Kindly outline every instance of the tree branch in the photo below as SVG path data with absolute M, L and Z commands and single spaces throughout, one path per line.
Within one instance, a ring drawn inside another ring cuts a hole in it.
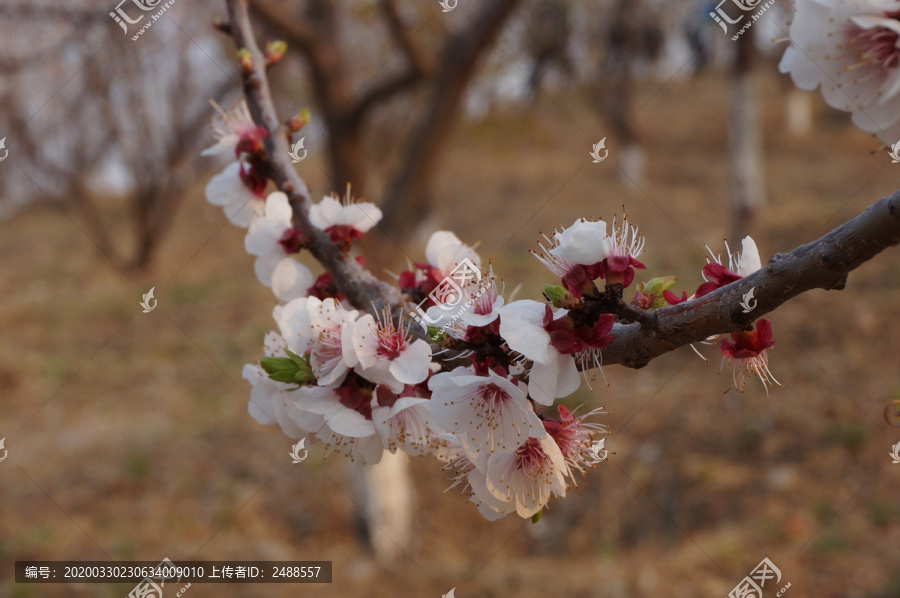
M 651 331 L 642 331 L 640 324 L 616 324 L 611 332 L 617 337 L 603 352 L 603 364 L 619 364 L 638 369 L 656 357 L 675 349 L 714 335 L 723 334 L 746 328 L 754 321 L 801 293 L 818 288 L 829 290 L 844 288 L 848 273 L 886 249 L 900 243 L 900 191 L 878 201 L 861 214 L 822 237 L 787 254 L 776 254 L 758 271 L 698 299 L 655 310 L 657 317 Z M 749 313 L 744 313 L 739 302 L 751 289 L 755 289 L 756 307 Z
M 287 195 L 293 210 L 293 225 L 304 232 L 310 239 L 309 252 L 332 274 L 337 287 L 355 307 L 368 310 L 378 310 L 386 306 L 398 306 L 403 302 L 399 291 L 375 277 L 347 254 L 340 251 L 327 234 L 313 226 L 310 222 L 308 214 L 311 203 L 307 186 L 294 169 L 289 159 L 290 149 L 287 135 L 283 132 L 278 120 L 265 71 L 265 60 L 256 42 L 249 20 L 247 0 L 226 0 L 230 21 L 230 32 L 238 49 L 245 48 L 250 52 L 253 67 L 251 71 L 243 75 L 243 87 L 250 112 L 257 125 L 265 127 L 270 133 L 265 142 L 267 173 L 279 189 Z
M 373 87 L 356 102 L 349 111 L 348 120 L 352 122 L 360 122 L 372 107 L 427 77 L 432 71 L 432 61 L 412 42 L 412 38 L 401 18 L 394 0 L 379 0 L 379 6 L 386 21 L 392 37 L 405 54 L 408 63 L 405 71 L 389 77 Z

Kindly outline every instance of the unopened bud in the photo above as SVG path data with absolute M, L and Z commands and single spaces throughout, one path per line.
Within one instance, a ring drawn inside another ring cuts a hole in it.
M 561 285 L 546 285 L 543 290 L 544 294 L 554 307 L 558 308 L 571 309 L 577 307 L 579 303 L 579 299 Z
M 265 52 L 266 62 L 266 66 L 270 66 L 280 61 L 283 57 L 287 48 L 287 44 L 281 40 L 277 40 L 272 42 L 267 43 Z
M 311 115 L 308 109 L 303 108 L 299 113 L 288 120 L 287 125 L 292 133 L 298 132 L 300 130 L 310 121 Z
M 242 48 L 237 51 L 237 56 L 241 70 L 243 75 L 248 75 L 253 73 L 253 64 L 252 55 L 247 48 Z

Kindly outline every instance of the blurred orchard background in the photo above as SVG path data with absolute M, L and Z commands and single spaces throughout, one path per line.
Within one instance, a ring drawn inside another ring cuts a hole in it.
M 884 408 L 900 397 L 900 265 L 893 249 L 852 273 L 845 291 L 806 293 L 775 312 L 771 370 L 782 383 L 768 397 L 755 379 L 743 395 L 731 389 L 730 368 L 719 375 L 718 350 L 700 346 L 710 364 L 684 348 L 637 370 L 606 367 L 607 381 L 566 401 L 607 407 L 609 461 L 597 466 L 565 501 L 554 501 L 536 526 L 514 516 L 489 524 L 449 484 L 438 463 L 416 458 L 409 464 L 415 492 L 411 538 L 394 555 L 373 552 L 348 466 L 313 443 L 305 463 L 290 464 L 291 440 L 249 418 L 242 364 L 258 360 L 264 334 L 273 327 L 271 293 L 256 282 L 242 234 L 203 198 L 204 184 L 225 164 L 198 154 L 211 143 L 209 98 L 227 108 L 241 96 L 233 42 L 210 25 L 226 11 L 217 0 L 178 0 L 136 40 L 110 17 L 115 0 L 0 3 L 0 134 L 9 153 L 0 164 L 0 327 L 0 430 L 9 457 L 0 464 L 0 595 L 15 597 L 124 597 L 129 584 L 16 585 L 12 573 L 15 559 L 331 560 L 335 577 L 331 585 L 192 585 L 188 596 L 438 597 L 455 587 L 458 598 L 724 596 L 766 556 L 781 569 L 790 597 L 900 597 L 900 469 L 887 455 L 900 434 L 885 421 Z M 301 133 L 308 156 L 295 166 L 317 198 L 346 188 L 382 207 L 386 218 L 360 247 L 370 267 L 385 277 L 424 257 L 424 239 L 436 229 L 451 230 L 478 250 L 519 297 L 538 299 L 550 275 L 526 250 L 556 225 L 626 212 L 646 236 L 648 273 L 678 275 L 680 290 L 697 287 L 707 245 L 722 254 L 722 238 L 753 234 L 764 260 L 818 237 L 900 186 L 900 172 L 873 138 L 824 105 L 817 93 L 798 93 L 777 69 L 791 7 L 780 0 L 736 42 L 707 15 L 716 6 L 689 0 L 462 0 L 447 13 L 436 0 L 250 0 L 259 40 L 283 39 L 289 52 L 269 73 L 282 116 L 308 108 L 313 118 Z M 137 302 L 153 286 L 159 308 L 144 314 Z M 604 137 L 609 158 L 594 164 L 588 152 Z

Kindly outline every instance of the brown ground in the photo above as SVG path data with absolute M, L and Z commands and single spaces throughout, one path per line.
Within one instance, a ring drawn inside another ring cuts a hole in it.
M 900 432 L 883 424 L 882 409 L 900 394 L 900 267 L 896 248 L 854 272 L 844 292 L 809 292 L 773 314 L 776 341 L 771 370 L 785 386 L 767 397 L 758 385 L 726 394 L 731 375 L 718 373 L 717 351 L 707 346 L 708 366 L 685 348 L 638 371 L 607 367 L 609 385 L 581 398 L 609 408 L 611 461 L 592 471 L 581 488 L 554 504 L 537 527 L 516 518 L 488 524 L 460 496 L 443 494 L 445 475 L 428 459 L 413 462 L 419 500 L 417 549 L 408 558 L 386 568 L 375 564 L 357 540 L 341 460 L 322 462 L 315 446 L 304 465 L 288 464 L 289 439 L 249 418 L 241 365 L 258 358 L 275 299 L 252 278 L 252 258 L 243 252 L 242 231 L 225 226 L 221 212 L 204 203 L 199 187 L 186 200 L 154 273 L 132 280 L 101 256 L 74 222 L 54 208 L 32 210 L 4 226 L 2 235 L 0 385 L 3 389 L 0 429 L 10 455 L 0 468 L 0 597 L 125 596 L 128 585 L 17 586 L 9 579 L 14 559 L 313 559 L 334 561 L 333 585 L 194 585 L 186 596 L 439 597 L 455 585 L 458 598 L 723 596 L 765 556 L 782 570 L 789 597 L 900 596 L 900 469 L 887 457 Z M 615 179 L 616 141 L 608 139 L 612 159 L 593 165 L 586 154 L 606 129 L 579 98 L 545 99 L 535 112 L 498 115 L 490 124 L 460 127 L 439 178 L 437 223 L 474 242 L 511 286 L 523 282 L 522 296 L 536 297 L 549 276 L 526 252 L 541 232 L 583 216 L 610 216 L 624 205 L 649 240 L 644 260 L 652 274 L 678 274 L 686 291 L 697 286 L 705 242 L 717 249 L 727 228 L 726 101 L 721 78 L 643 86 L 636 119 L 648 152 L 648 180 L 641 191 L 627 191 Z M 779 86 L 767 80 L 764 109 L 769 206 L 753 229 L 764 258 L 811 240 L 900 186 L 900 167 L 869 151 L 879 144 L 820 106 L 815 134 L 795 140 L 784 131 Z M 153 285 L 160 307 L 143 315 L 137 301 Z M 299 170 L 322 193 L 320 170 L 308 159 Z M 423 249 L 410 246 L 405 253 L 420 260 Z

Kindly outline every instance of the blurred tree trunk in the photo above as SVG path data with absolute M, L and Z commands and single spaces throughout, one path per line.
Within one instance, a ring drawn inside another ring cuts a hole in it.
M 388 186 L 382 203 L 385 214 L 381 229 L 394 240 L 405 238 L 428 211 L 433 176 L 446 140 L 449 136 L 464 93 L 474 73 L 478 60 L 491 43 L 520 0 L 494 0 L 481 5 L 481 11 L 468 28 L 450 37 L 446 43 L 440 57 L 426 111 L 415 130 L 405 152 L 401 167 Z
M 736 241 L 747 235 L 756 211 L 764 204 L 764 178 L 762 148 L 756 102 L 756 92 L 752 77 L 755 49 L 753 36 L 750 29 L 736 41 L 737 45 L 731 76 L 732 98 L 732 111 L 730 121 L 730 147 L 732 182 L 732 193 L 730 230 L 732 238 Z

